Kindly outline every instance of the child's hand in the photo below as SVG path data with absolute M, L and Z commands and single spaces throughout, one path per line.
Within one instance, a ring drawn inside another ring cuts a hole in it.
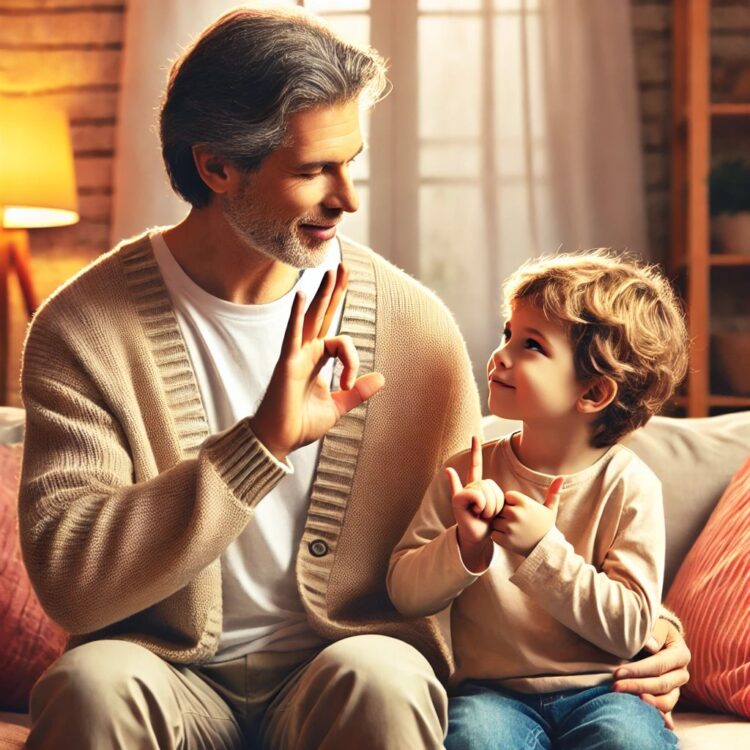
M 517 491 L 510 491 L 506 494 L 504 507 L 493 521 L 491 539 L 504 548 L 522 555 L 527 556 L 551 528 L 555 525 L 559 506 L 559 495 L 564 481 L 564 477 L 556 477 L 550 485 L 546 493 L 544 504 L 540 504 L 531 498 Z
M 452 495 L 452 507 L 457 526 L 457 535 L 459 548 L 464 565 L 473 572 L 479 572 L 487 568 L 491 560 L 493 547 L 491 537 L 493 519 L 503 506 L 503 492 L 493 480 L 482 478 L 482 448 L 480 439 L 476 436 L 472 438 L 470 465 L 467 477 L 467 484 L 463 486 L 457 472 L 452 468 L 446 469 L 446 474 L 450 482 Z

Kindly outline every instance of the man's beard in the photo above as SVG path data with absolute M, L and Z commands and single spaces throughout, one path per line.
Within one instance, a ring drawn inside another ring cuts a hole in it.
M 222 209 L 227 221 L 241 241 L 267 256 L 296 268 L 311 268 L 319 266 L 325 259 L 328 249 L 328 240 L 318 240 L 310 238 L 303 242 L 298 229 L 300 224 L 321 222 L 320 218 L 304 217 L 287 222 L 280 219 L 268 218 L 270 212 L 264 202 L 250 197 L 250 186 L 251 176 L 248 174 L 235 199 L 222 195 L 221 200 Z

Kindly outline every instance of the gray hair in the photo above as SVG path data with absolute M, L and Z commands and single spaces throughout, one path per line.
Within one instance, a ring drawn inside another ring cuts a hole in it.
M 268 154 L 283 144 L 290 114 L 320 105 L 332 105 L 350 101 L 364 94 L 364 105 L 372 105 L 382 97 L 387 85 L 385 60 L 374 50 L 357 46 L 342 39 L 313 15 L 300 9 L 239 8 L 224 15 L 207 28 L 172 66 L 160 111 L 160 134 L 163 157 L 173 190 L 196 208 L 209 204 L 211 191 L 201 178 L 194 163 L 192 146 L 201 145 L 245 171 L 257 169 Z

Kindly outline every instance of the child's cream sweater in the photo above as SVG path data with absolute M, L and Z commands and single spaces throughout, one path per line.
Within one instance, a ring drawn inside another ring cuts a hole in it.
M 400 612 L 419 617 L 442 610 L 452 602 L 451 625 L 456 672 L 451 679 L 455 685 L 467 679 L 493 680 L 500 686 L 523 692 L 548 692 L 593 686 L 611 680 L 613 670 L 636 654 L 645 644 L 659 611 L 665 550 L 665 536 L 661 486 L 653 472 L 628 449 L 617 444 L 589 468 L 564 478 L 557 522 L 526 558 L 495 545 L 493 561 L 484 574 L 474 574 L 463 566 L 459 553 L 449 485 L 442 471 L 434 479 L 419 510 L 392 556 L 388 582 L 390 595 Z M 484 445 L 484 477 L 494 479 L 504 491 L 518 490 L 541 502 L 553 477 L 535 472 L 519 462 L 507 437 Z M 461 453 L 448 462 L 464 477 L 469 453 Z

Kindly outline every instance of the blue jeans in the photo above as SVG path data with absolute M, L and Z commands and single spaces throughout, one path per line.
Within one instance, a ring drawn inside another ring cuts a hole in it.
M 462 684 L 457 695 L 450 699 L 448 736 L 445 741 L 446 750 L 579 750 L 671 750 L 677 747 L 677 736 L 665 727 L 659 711 L 631 694 L 612 692 L 609 684 L 588 689 L 539 694 L 525 694 L 502 689 L 480 682 L 469 681 Z

